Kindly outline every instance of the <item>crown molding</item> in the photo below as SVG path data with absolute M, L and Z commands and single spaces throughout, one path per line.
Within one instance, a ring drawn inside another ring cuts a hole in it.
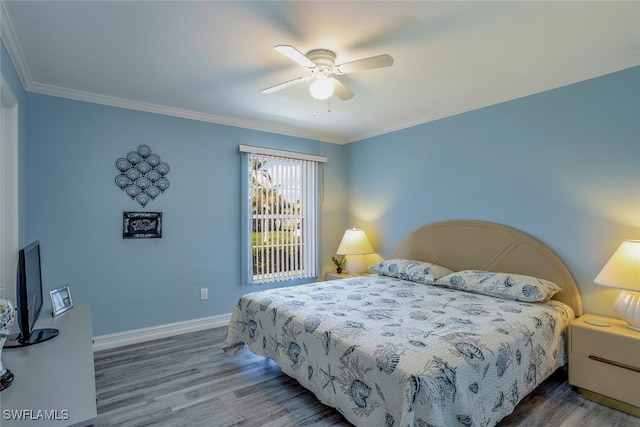
M 274 133 L 337 144 L 345 144 L 345 139 L 329 137 L 323 134 L 252 120 L 242 120 L 211 114 L 130 100 L 82 91 L 37 83 L 31 83 L 29 92 L 103 105 L 175 117 L 224 125 L 265 132 Z
M 22 85 L 25 90 L 30 90 L 32 79 L 25 60 L 16 38 L 12 23 L 6 10 L 4 1 L 0 1 L 0 37 L 4 44 L 8 54 L 15 68 Z
M 356 142 L 416 126 L 460 114 L 537 94 L 562 87 L 592 79 L 634 67 L 640 66 L 640 52 L 608 62 L 569 74 L 559 75 L 501 96 L 490 98 L 481 98 L 453 110 L 445 111 L 413 121 L 382 129 L 376 132 L 361 135 L 346 140 L 345 144 Z
M 0 36 L 5 45 L 7 51 L 25 91 L 35 93 L 103 105 L 169 116 L 224 125 L 259 131 L 267 132 L 337 144 L 343 144 L 347 142 L 346 138 L 336 137 L 316 132 L 251 120 L 245 120 L 154 104 L 135 101 L 114 97 L 34 82 L 32 78 L 16 37 L 9 15 L 6 10 L 4 2 L 0 0 Z
M 441 111 L 436 114 L 364 134 L 353 136 L 338 136 L 253 120 L 245 120 L 131 100 L 33 82 L 27 65 L 19 45 L 4 2 L 0 1 L 0 35 L 25 91 L 85 102 L 145 112 L 265 132 L 342 145 L 367 139 L 416 126 L 444 118 L 539 93 L 640 65 L 640 52 L 571 74 L 560 74 L 554 77 L 497 97 L 477 99 L 458 108 L 447 111 Z
M 561 75 L 552 78 L 498 97 L 478 99 L 472 102 L 448 111 L 443 111 L 420 119 L 381 129 L 375 132 L 349 137 L 330 136 L 326 134 L 252 120 L 244 120 L 211 114 L 125 99 L 37 83 L 30 80 L 24 86 L 27 91 L 40 94 L 120 108 L 224 125 L 246 129 L 266 132 L 342 145 L 359 141 L 424 124 L 441 119 L 547 91 L 637 66 L 640 66 L 640 52 L 613 61 L 573 73 Z M 22 81 L 24 76 L 18 71 Z M 26 72 L 24 78 L 30 77 Z M 26 65 L 22 67 L 26 71 Z

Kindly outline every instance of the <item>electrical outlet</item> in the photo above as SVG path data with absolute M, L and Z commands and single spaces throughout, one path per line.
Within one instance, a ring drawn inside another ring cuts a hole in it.
M 207 300 L 208 298 L 208 288 L 202 288 L 200 291 L 200 299 L 203 300 Z

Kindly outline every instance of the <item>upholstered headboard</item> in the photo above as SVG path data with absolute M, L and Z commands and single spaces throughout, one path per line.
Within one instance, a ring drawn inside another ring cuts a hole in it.
M 456 271 L 472 269 L 528 275 L 552 281 L 564 289 L 553 298 L 571 305 L 577 316 L 582 315 L 582 300 L 576 282 L 565 264 L 554 252 L 541 242 L 531 236 L 511 227 L 489 222 L 473 220 L 451 220 L 426 225 L 412 232 L 397 245 L 390 258 L 412 259 L 435 263 Z

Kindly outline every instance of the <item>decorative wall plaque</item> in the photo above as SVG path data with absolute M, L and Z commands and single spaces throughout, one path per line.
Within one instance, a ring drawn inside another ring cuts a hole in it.
M 162 212 L 123 212 L 123 239 L 162 238 Z
M 132 151 L 127 154 L 126 158 L 119 158 L 116 162 L 116 167 L 121 173 L 115 177 L 115 184 L 132 199 L 138 202 L 143 208 L 152 200 L 168 189 L 170 184 L 166 176 L 170 170 L 169 165 L 161 160 L 157 154 L 152 154 L 151 148 L 147 145 L 140 145 L 136 151 Z

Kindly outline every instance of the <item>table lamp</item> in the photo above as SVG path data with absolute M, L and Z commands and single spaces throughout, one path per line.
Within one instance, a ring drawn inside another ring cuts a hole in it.
M 614 302 L 614 307 L 622 319 L 627 322 L 629 328 L 636 331 L 640 331 L 640 240 L 625 240 L 616 251 L 594 280 L 595 284 L 623 290 Z
M 345 256 L 345 263 L 344 267 L 347 273 L 352 274 L 362 274 L 367 268 L 367 266 L 363 255 L 373 253 L 374 250 L 365 233 L 364 230 L 356 228 L 346 230 L 336 253 Z

